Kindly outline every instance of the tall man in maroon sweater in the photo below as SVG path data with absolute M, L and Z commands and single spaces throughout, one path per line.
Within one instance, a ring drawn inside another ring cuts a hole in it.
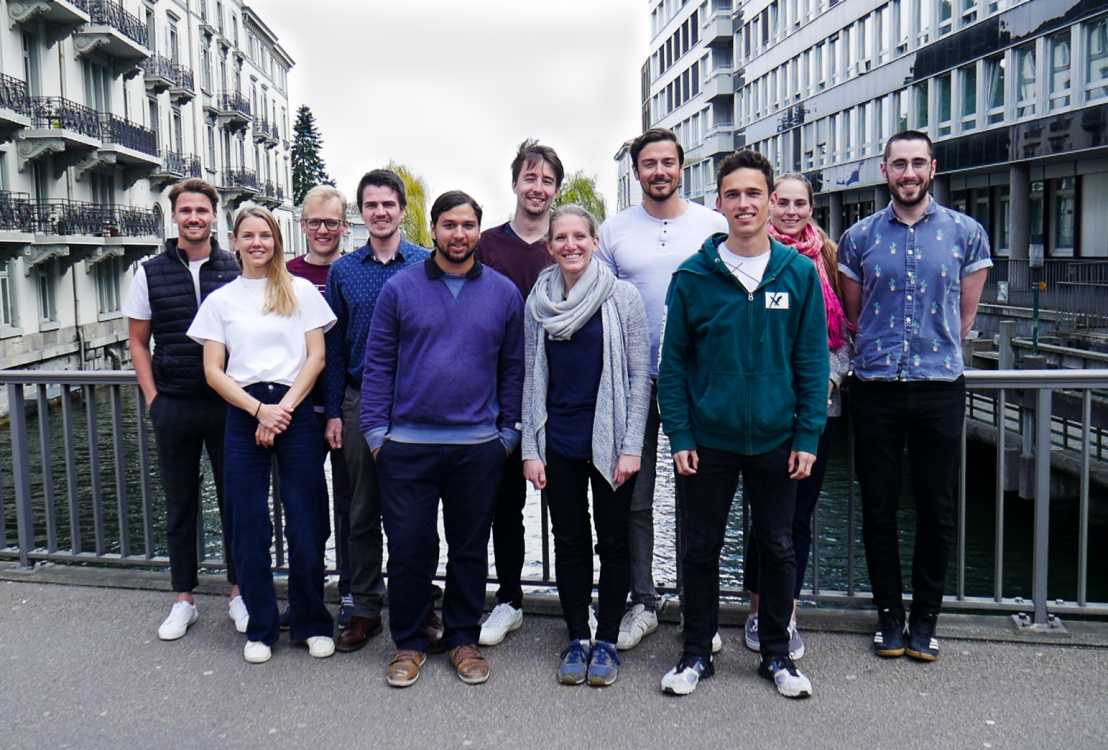
M 477 260 L 511 279 L 525 301 L 541 270 L 552 262 L 545 240 L 548 229 L 551 205 L 563 181 L 564 169 L 556 151 L 529 138 L 521 144 L 511 165 L 512 187 L 517 199 L 514 215 L 509 222 L 482 232 L 476 251 Z M 480 645 L 489 646 L 500 643 L 510 631 L 518 629 L 523 623 L 521 577 L 524 555 L 523 510 L 526 494 L 519 446 L 508 457 L 498 488 L 492 528 L 496 573 L 499 584 L 497 603 L 481 628 Z

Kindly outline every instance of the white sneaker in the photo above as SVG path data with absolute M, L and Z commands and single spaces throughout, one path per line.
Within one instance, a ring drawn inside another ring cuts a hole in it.
M 644 636 L 656 631 L 658 626 L 657 613 L 651 610 L 647 610 L 643 604 L 639 603 L 628 609 L 621 620 L 617 645 L 618 650 L 628 650 L 637 646 Z
M 158 632 L 159 639 L 168 641 L 179 639 L 187 632 L 188 627 L 195 623 L 198 618 L 198 610 L 194 604 L 184 601 L 176 601 L 169 614 L 159 627 Z
M 262 642 L 254 641 L 247 641 L 244 647 L 243 656 L 246 662 L 253 664 L 259 664 L 264 663 L 270 660 L 272 653 L 270 647 Z
M 773 681 L 780 695 L 790 698 L 806 698 L 812 696 L 812 686 L 810 680 L 796 668 L 791 659 L 778 657 L 768 661 L 764 660 L 759 667 L 758 674 Z
M 326 658 L 332 656 L 335 652 L 335 644 L 333 638 L 325 636 L 313 636 L 306 639 L 306 644 L 312 657 L 319 658 Z
M 712 641 L 711 648 L 713 654 L 719 653 L 722 649 L 723 645 L 721 637 L 718 631 L 713 635 Z
M 682 657 L 678 664 L 664 675 L 661 681 L 662 692 L 673 695 L 687 695 L 692 693 L 696 688 L 701 680 L 711 677 L 714 673 L 714 666 L 711 659 L 705 659 L 701 657 Z
M 249 620 L 249 615 L 241 595 L 239 595 L 230 599 L 228 607 L 228 616 L 234 623 L 237 632 L 241 633 L 245 633 L 247 629 Z
M 479 646 L 491 646 L 501 643 L 509 632 L 519 629 L 522 625 L 523 615 L 522 609 L 517 609 L 508 603 L 501 603 L 494 607 L 481 627 L 479 639 Z

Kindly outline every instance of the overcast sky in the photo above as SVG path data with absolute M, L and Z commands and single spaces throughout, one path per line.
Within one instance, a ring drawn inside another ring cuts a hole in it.
M 405 164 L 427 181 L 429 202 L 446 189 L 464 189 L 485 208 L 485 227 L 506 221 L 514 207 L 509 167 L 517 146 L 525 137 L 535 137 L 557 149 L 568 173 L 580 168 L 596 176 L 611 213 L 615 207 L 616 167 L 612 158 L 622 142 L 640 132 L 640 69 L 648 50 L 648 0 L 314 0 L 292 3 L 285 0 L 254 0 L 250 2 L 297 63 L 289 75 L 291 107 L 307 104 L 315 114 L 324 142 L 323 156 L 331 176 L 350 199 L 361 174 L 392 160 Z

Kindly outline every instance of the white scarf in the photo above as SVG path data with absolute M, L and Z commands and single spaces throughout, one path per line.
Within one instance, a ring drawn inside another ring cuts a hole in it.
M 583 274 L 566 295 L 563 275 L 559 266 L 548 267 L 541 272 L 527 300 L 528 311 L 543 327 L 549 337 L 555 340 L 568 340 L 589 321 L 610 295 L 616 279 L 613 273 L 602 263 L 591 260 Z

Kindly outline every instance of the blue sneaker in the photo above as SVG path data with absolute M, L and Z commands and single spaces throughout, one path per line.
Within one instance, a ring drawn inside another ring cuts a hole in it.
M 354 602 L 352 595 L 346 595 L 341 598 L 336 622 L 338 629 L 344 629 L 350 624 L 350 620 L 353 614 Z
M 711 657 L 706 657 L 683 655 L 677 665 L 663 676 L 661 683 L 662 692 L 675 695 L 688 695 L 695 690 L 700 680 L 710 678 L 714 673 L 714 666 Z
M 903 656 L 906 650 L 906 629 L 902 613 L 897 613 L 890 609 L 881 609 L 879 613 L 878 627 L 875 632 L 873 640 L 875 653 L 880 657 L 893 658 Z
M 604 687 L 613 684 L 617 679 L 620 662 L 615 644 L 603 641 L 596 641 L 591 654 L 587 675 L 588 682 L 590 686 Z
M 561 684 L 572 685 L 579 685 L 585 682 L 589 668 L 590 651 L 588 640 L 572 640 L 561 655 L 562 660 L 558 670 L 558 680 Z
M 939 643 L 935 636 L 937 615 L 929 614 L 921 617 L 913 617 L 909 629 L 908 643 L 905 650 L 908 656 L 919 661 L 930 662 L 937 660 L 939 656 Z

